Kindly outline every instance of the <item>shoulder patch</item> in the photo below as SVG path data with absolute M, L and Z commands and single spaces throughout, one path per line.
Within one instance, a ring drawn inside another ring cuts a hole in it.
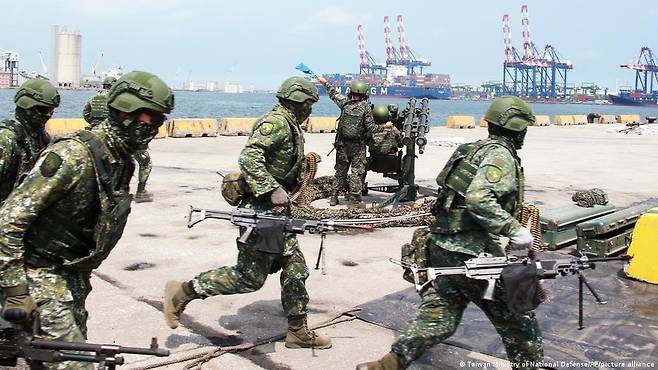
M 500 168 L 493 165 L 487 165 L 486 178 L 490 183 L 496 183 L 501 180 L 502 175 L 502 171 Z
M 57 172 L 61 165 L 62 161 L 61 157 L 57 154 L 53 152 L 49 152 L 45 157 L 43 161 L 40 166 L 40 172 L 42 176 L 47 177 L 51 177 Z
M 272 123 L 268 122 L 265 122 L 259 126 L 259 131 L 261 135 L 267 136 L 271 134 L 274 128 L 274 126 Z

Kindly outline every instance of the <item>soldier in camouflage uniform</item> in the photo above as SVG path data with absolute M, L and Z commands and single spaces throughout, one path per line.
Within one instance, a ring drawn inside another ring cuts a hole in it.
M 363 183 L 366 171 L 366 143 L 370 135 L 392 127 L 392 122 L 384 125 L 376 125 L 373 119 L 371 107 L 367 100 L 369 87 L 365 82 L 356 79 L 350 86 L 350 91 L 347 97 L 338 93 L 337 89 L 333 86 L 323 77 L 317 78 L 327 89 L 329 96 L 338 106 L 341 110 L 334 146 L 336 150 L 335 178 L 334 191 L 330 199 L 330 206 L 338 205 L 338 194 L 347 190 L 349 199 L 348 208 L 366 208 L 361 198 Z M 348 185 L 348 172 L 351 166 L 351 172 Z
M 462 145 L 457 149 L 437 178 L 440 190 L 434 211 L 436 217 L 425 245 L 429 256 L 429 264 L 434 267 L 457 266 L 484 251 L 500 257 L 505 253 L 499 242 L 499 236 L 509 237 L 511 252 L 525 256 L 532 245 L 533 238 L 529 230 L 521 226 L 517 219 L 522 208 L 524 176 L 517 150 L 521 148 L 527 128 L 535 119 L 530 107 L 521 99 L 514 97 L 499 97 L 494 101 L 485 115 L 489 132 L 488 139 Z M 509 359 L 515 368 L 530 369 L 543 360 L 542 338 L 534 312 L 514 313 L 508 309 L 505 299 L 504 286 L 497 290 L 497 300 L 489 301 L 482 298 L 487 283 L 462 276 L 449 276 L 436 279 L 433 286 L 421 293 L 422 301 L 416 316 L 392 346 L 392 351 L 378 361 L 361 364 L 356 369 L 402 369 L 407 367 L 427 349 L 451 336 L 455 332 L 465 308 L 471 301 L 483 310 L 501 336 Z
M 109 76 L 103 80 L 102 89 L 85 104 L 83 111 L 83 117 L 89 125 L 90 129 L 107 119 L 109 112 L 107 104 L 109 90 L 116 81 L 116 78 Z
M 89 281 L 91 272 L 106 258 L 121 236 L 129 213 L 132 198 L 128 188 L 134 169 L 132 156 L 135 151 L 146 149 L 174 105 L 173 92 L 163 81 L 150 73 L 135 71 L 123 76 L 111 89 L 108 96 L 109 118 L 88 131 L 80 131 L 75 135 L 55 142 L 46 148 L 23 182 L 6 200 L 0 210 L 0 285 L 6 297 L 2 314 L 6 321 L 26 325 L 35 309 L 40 313 L 40 334 L 43 338 L 83 342 L 86 338 L 86 320 L 85 299 L 91 288 Z M 47 369 L 93 369 L 90 363 L 72 362 L 44 363 Z M 35 369 L 40 364 L 31 364 Z
M 309 274 L 304 256 L 294 234 L 283 234 L 279 253 L 266 253 L 258 250 L 263 237 L 253 234 L 245 244 L 237 241 L 239 253 L 236 266 L 227 266 L 201 273 L 188 282 L 171 281 L 166 284 L 164 299 L 164 313 L 167 324 L 173 329 L 179 326 L 180 316 L 188 303 L 195 299 L 220 295 L 241 294 L 260 290 L 269 275 L 281 270 L 281 301 L 288 320 L 288 329 L 285 345 L 289 348 L 313 348 L 322 349 L 331 347 L 331 341 L 327 336 L 319 335 L 307 328 L 307 311 L 308 295 L 304 284 Z M 290 201 L 288 196 L 301 182 L 303 177 L 304 149 L 304 139 L 300 124 L 310 116 L 312 104 L 318 101 L 318 91 L 315 85 L 300 77 L 292 77 L 283 82 L 276 95 L 280 103 L 272 110 L 258 119 L 246 144 L 239 157 L 239 166 L 248 189 L 239 206 L 261 210 L 271 210 L 276 206 L 287 206 Z
M 3 120 L 0 124 L 0 204 L 5 200 L 14 188 L 18 185 L 33 166 L 39 154 L 46 146 L 51 139 L 45 130 L 45 124 L 51 118 L 55 108 L 59 106 L 60 100 L 60 95 L 53 85 L 49 81 L 38 79 L 33 79 L 27 81 L 20 86 L 15 95 L 14 100 L 16 106 L 14 119 Z
M 83 116 L 91 128 L 107 119 L 109 112 L 107 103 L 109 90 L 116 81 L 116 78 L 109 76 L 103 80 L 103 90 L 99 91 L 98 94 L 91 98 L 86 104 L 83 111 Z M 152 201 L 153 197 L 152 193 L 146 190 L 145 186 L 152 169 L 152 164 L 150 156 L 147 150 L 140 150 L 135 153 L 133 157 L 137 163 L 139 168 L 138 173 L 138 185 L 135 197 L 135 202 L 147 202 Z
M 371 140 L 368 144 L 369 151 L 371 155 L 393 155 L 397 154 L 399 148 L 403 147 L 402 134 L 396 127 L 391 127 L 390 130 L 386 130 L 372 134 Z M 388 123 L 390 120 L 390 113 L 388 107 L 382 104 L 376 104 L 373 108 L 373 117 L 376 124 L 381 125 Z

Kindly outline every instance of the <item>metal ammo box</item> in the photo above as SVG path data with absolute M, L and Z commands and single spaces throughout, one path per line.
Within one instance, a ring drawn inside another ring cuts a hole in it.
M 577 250 L 582 253 L 603 257 L 619 252 L 625 249 L 630 245 L 632 232 L 637 221 L 641 214 L 645 213 L 653 208 L 658 206 L 658 201 L 644 203 L 617 211 L 597 218 L 580 223 L 577 227 Z
M 540 223 L 542 231 L 543 241 L 549 250 L 555 250 L 566 246 L 575 242 L 577 238 L 576 224 L 614 212 L 615 208 L 613 204 L 601 205 L 596 205 L 592 207 L 581 207 L 574 204 L 540 212 Z

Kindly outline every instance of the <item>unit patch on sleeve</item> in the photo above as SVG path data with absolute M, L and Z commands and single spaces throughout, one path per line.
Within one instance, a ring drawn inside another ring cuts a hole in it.
M 488 167 L 487 165 L 486 179 L 491 183 L 496 183 L 501 180 L 502 174 L 502 170 L 496 166 L 490 165 Z
M 274 127 L 274 126 L 272 123 L 266 122 L 261 125 L 260 124 L 259 130 L 260 134 L 264 136 L 267 136 L 271 134 Z
M 40 166 L 40 172 L 42 176 L 47 177 L 51 177 L 57 172 L 61 165 L 62 161 L 60 156 L 53 152 L 49 152 L 45 157 L 43 161 Z

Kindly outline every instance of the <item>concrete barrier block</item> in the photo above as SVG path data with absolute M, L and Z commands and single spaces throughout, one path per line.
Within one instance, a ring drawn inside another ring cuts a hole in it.
M 473 116 L 448 116 L 447 121 L 446 128 L 475 128 L 475 120 Z
M 535 117 L 535 124 L 534 122 L 533 126 L 549 126 L 550 124 L 550 119 L 548 115 L 538 115 L 536 116 Z
M 66 119 L 62 118 L 54 118 L 46 121 L 45 129 L 48 133 L 50 135 L 54 137 L 57 136 L 61 136 L 66 134 Z
M 554 118 L 554 124 L 557 125 L 561 126 L 568 125 L 573 125 L 573 116 L 571 115 L 556 115 Z
M 588 115 L 573 115 L 573 124 L 578 125 L 584 125 L 588 123 L 587 116 Z
M 167 124 L 163 124 L 159 129 L 154 139 L 162 139 L 167 137 Z
M 256 118 L 234 118 L 228 117 L 226 118 L 222 118 L 219 125 L 219 134 L 225 136 L 229 136 L 250 135 L 254 125 L 256 121 Z
M 599 120 L 598 118 L 598 123 L 603 124 L 612 124 L 617 122 L 617 120 L 616 115 L 600 115 Z
M 630 123 L 640 123 L 640 115 L 638 114 L 629 114 L 625 115 L 617 115 L 617 123 L 627 124 Z
M 203 137 L 203 127 L 198 119 L 171 119 L 170 122 L 168 136 L 173 138 L 192 137 Z
M 219 129 L 218 121 L 215 119 L 209 118 L 205 118 L 207 119 L 200 119 L 199 122 L 203 131 L 202 136 L 211 137 L 215 137 L 218 135 Z
M 484 128 L 488 127 L 488 123 L 485 119 L 483 115 L 480 120 L 479 125 L 481 127 L 486 127 Z
M 335 133 L 337 128 L 337 117 L 310 117 L 307 122 L 306 127 L 307 132 L 314 133 Z

